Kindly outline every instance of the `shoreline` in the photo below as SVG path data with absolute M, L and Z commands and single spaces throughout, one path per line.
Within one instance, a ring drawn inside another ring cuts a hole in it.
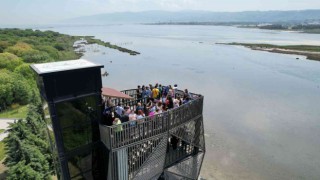
M 115 49 L 121 52 L 126 53 L 127 53 L 132 56 L 138 55 L 140 54 L 139 52 L 135 51 L 125 48 L 115 45 L 114 45 L 109 42 L 105 42 L 99 39 L 97 39 L 92 36 L 79 36 L 77 37 L 84 38 L 88 43 L 89 44 L 97 44 L 108 48 Z
M 258 24 L 256 23 L 252 24 L 244 22 L 237 22 L 239 23 L 233 22 L 161 22 L 159 23 L 141 23 L 144 25 L 177 25 L 182 26 L 186 25 L 195 26 L 199 25 L 200 26 L 223 26 L 241 28 L 246 29 L 254 29 L 267 30 L 274 31 L 293 32 L 297 33 L 314 34 L 320 34 L 320 28 L 315 28 L 311 29 L 305 28 L 292 28 L 284 27 L 278 28 L 272 27 L 258 26 Z
M 284 28 L 271 28 L 260 26 L 262 27 L 257 26 L 243 25 L 237 25 L 234 27 L 240 28 L 247 29 L 245 28 L 250 29 L 255 29 L 266 30 L 273 31 L 290 32 L 298 33 L 313 34 L 320 34 L 320 30 L 319 28 L 315 29 L 300 29 Z
M 278 45 L 264 44 L 260 44 L 240 43 L 217 43 L 215 44 L 229 45 L 238 46 L 242 46 L 248 48 L 252 49 L 250 50 L 264 51 L 274 53 L 285 54 L 296 55 L 305 56 L 307 60 L 320 61 L 320 46 L 298 45 L 282 46 Z

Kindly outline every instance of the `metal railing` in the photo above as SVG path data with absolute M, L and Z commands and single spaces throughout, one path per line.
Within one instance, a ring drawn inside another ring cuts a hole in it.
M 160 114 L 157 114 L 151 117 L 146 117 L 142 119 L 127 122 L 119 125 L 107 126 L 102 126 L 108 134 L 104 134 L 109 137 L 108 140 L 110 142 L 105 142 L 105 144 L 109 144 L 108 148 L 113 149 L 119 148 L 131 144 L 135 142 L 155 136 L 166 132 L 170 129 L 174 128 L 198 116 L 202 115 L 203 96 L 198 98 L 177 108 L 169 110 Z
M 128 89 L 130 90 L 125 90 L 121 91 L 121 92 L 130 96 L 135 100 L 122 99 L 114 98 L 111 100 L 114 105 L 116 106 L 120 103 L 122 103 L 123 106 L 128 106 L 132 109 L 135 109 L 138 102 L 147 103 L 147 99 L 149 99 L 146 97 L 138 99 L 137 96 L 137 89 Z M 184 91 L 177 89 L 175 91 L 176 96 L 183 97 L 184 95 Z M 194 99 L 199 97 L 202 95 L 192 93 L 188 93 L 192 96 L 189 98 Z

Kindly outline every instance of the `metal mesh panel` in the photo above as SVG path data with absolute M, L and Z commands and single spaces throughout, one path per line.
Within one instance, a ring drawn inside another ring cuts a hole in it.
M 110 141 L 111 143 L 110 135 L 110 131 L 109 133 L 110 129 L 108 128 L 103 127 L 105 126 L 99 125 L 100 134 L 101 140 L 105 146 L 106 146 L 109 151 L 111 148 Z
M 158 179 L 162 172 L 163 172 L 165 159 L 166 155 L 165 157 L 167 146 L 167 136 L 164 136 L 161 140 L 159 144 L 155 147 L 154 146 L 155 149 L 145 162 L 143 164 L 133 179 L 139 180 L 146 179 L 144 180 L 154 179 Z
M 165 170 L 165 176 L 166 178 L 166 175 L 170 177 L 173 174 L 178 176 L 172 176 L 175 177 L 179 176 L 181 177 L 180 179 L 188 178 L 193 179 L 197 179 L 199 175 L 204 155 L 204 153 L 198 153 L 197 155 L 191 156 L 173 166 L 172 166 Z
M 182 141 L 189 144 L 203 149 L 204 147 L 204 138 L 203 125 L 202 116 L 199 116 L 199 117 L 184 124 L 180 125 L 180 126 L 170 130 L 170 134 L 174 136 L 179 138 Z
M 128 147 L 116 150 L 117 151 L 112 152 L 112 172 L 113 174 L 111 179 L 156 179 L 160 176 L 163 171 L 164 167 L 164 163 L 166 155 L 167 143 L 168 136 L 166 135 L 154 139 L 142 141 Z
M 167 180 L 192 180 L 189 178 L 187 178 L 183 176 L 179 175 L 166 171 L 164 175 L 164 178 Z

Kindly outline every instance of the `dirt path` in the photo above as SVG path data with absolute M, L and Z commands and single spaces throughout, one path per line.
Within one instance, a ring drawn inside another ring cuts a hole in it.
M 8 169 L 3 163 L 4 160 L 3 160 L 1 161 L 0 162 L 0 180 L 2 180 L 6 179 L 6 175 L 7 175 L 5 171 Z
M 0 118 L 0 129 L 8 129 L 9 124 L 7 123 L 12 123 L 16 120 L 12 119 L 4 119 Z

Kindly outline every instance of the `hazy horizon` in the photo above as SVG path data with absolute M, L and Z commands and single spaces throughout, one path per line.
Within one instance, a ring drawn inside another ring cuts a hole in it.
M 2 0 L 0 8 L 0 24 L 48 24 L 71 18 L 101 14 L 105 13 L 126 12 L 130 12 L 153 11 L 157 10 L 166 11 L 181 11 L 196 10 L 201 11 L 224 12 L 258 11 L 269 11 L 278 10 L 282 11 L 293 10 L 298 10 L 315 9 L 320 9 L 320 1 L 314 0 L 293 0 L 290 2 L 282 0 L 281 1 L 273 0 L 266 1 L 254 0 L 244 0 L 240 2 L 235 0 L 227 0 L 223 2 L 216 0 L 160 0 L 156 1 L 148 0 L 50 0 L 46 1 L 36 0 L 28 0 L 27 2 L 22 0 Z

